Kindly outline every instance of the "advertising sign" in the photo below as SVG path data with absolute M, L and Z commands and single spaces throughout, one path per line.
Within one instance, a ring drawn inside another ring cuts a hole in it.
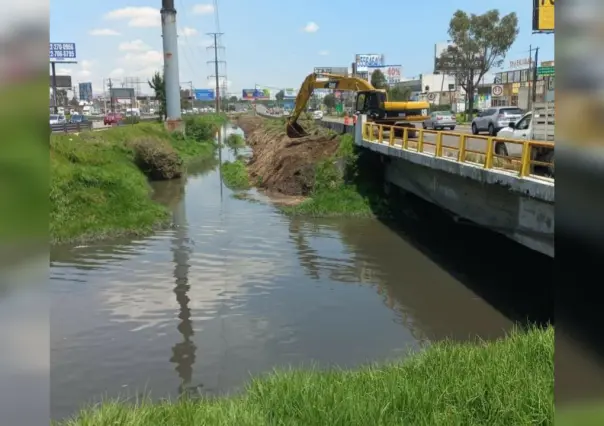
M 265 100 L 271 99 L 270 98 L 270 90 L 268 89 L 258 89 L 254 90 L 254 99 Z
M 87 82 L 85 83 L 79 83 L 79 100 L 82 101 L 92 101 L 93 94 L 92 91 L 92 86 L 91 82 Z
M 533 0 L 533 32 L 548 33 L 554 32 L 555 26 L 555 9 L 554 0 Z
M 357 54 L 355 58 L 356 67 L 356 71 L 359 73 L 367 72 L 369 67 L 378 67 L 384 65 L 384 54 Z
M 297 96 L 297 91 L 292 88 L 285 88 L 287 89 L 283 89 L 284 95 L 284 99 L 295 99 Z
M 242 100 L 254 100 L 258 99 L 263 100 L 270 99 L 270 90 L 268 89 L 243 89 L 242 92 Z
M 72 80 L 71 76 L 67 75 L 56 75 L 56 87 L 59 88 L 67 88 L 71 89 L 72 87 Z M 48 87 L 53 87 L 53 79 L 51 74 L 50 77 L 50 86 Z
M 195 89 L 194 92 L 195 100 L 202 101 L 211 101 L 215 100 L 215 93 L 214 89 Z
M 76 62 L 76 47 L 75 43 L 52 43 L 51 41 L 50 45 L 49 54 L 50 62 L 65 62 L 67 63 L 72 62 Z
M 243 89 L 242 92 L 242 99 L 245 100 L 254 100 L 254 97 L 255 89 Z
M 388 85 L 394 85 L 400 82 L 401 78 L 401 74 L 402 66 L 400 65 L 385 65 L 378 67 L 368 67 L 368 81 L 371 81 L 371 76 L 375 70 L 380 70 L 386 78 Z
M 314 69 L 314 73 L 319 74 L 334 74 L 338 75 L 347 76 L 348 74 L 348 68 L 346 67 L 315 67 Z
M 133 88 L 114 88 L 110 89 L 110 97 L 116 99 L 134 99 L 135 97 L 135 92 Z

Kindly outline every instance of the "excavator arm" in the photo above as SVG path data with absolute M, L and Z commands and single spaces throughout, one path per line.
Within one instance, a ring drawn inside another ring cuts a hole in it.
M 301 115 L 305 110 L 314 90 L 317 89 L 326 89 L 348 91 L 378 91 L 367 81 L 357 77 L 348 77 L 332 74 L 323 74 L 311 73 L 306 77 L 299 90 L 296 100 L 294 109 L 290 117 L 288 118 L 286 130 L 288 137 L 293 138 L 297 138 L 309 135 L 297 121 Z M 318 81 L 318 78 L 327 78 L 329 81 Z

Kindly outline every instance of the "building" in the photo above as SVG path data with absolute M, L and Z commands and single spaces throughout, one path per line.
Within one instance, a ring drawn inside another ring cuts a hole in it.
M 493 98 L 492 106 L 513 105 L 525 109 L 530 108 L 530 100 L 535 90 L 536 102 L 542 102 L 548 100 L 554 100 L 555 80 L 555 72 L 554 61 L 544 61 L 535 69 L 531 60 L 526 60 L 510 61 L 507 69 L 495 74 L 493 83 L 501 88 Z M 535 71 L 537 73 L 536 80 L 534 75 Z M 532 87 L 535 80 L 535 89 Z

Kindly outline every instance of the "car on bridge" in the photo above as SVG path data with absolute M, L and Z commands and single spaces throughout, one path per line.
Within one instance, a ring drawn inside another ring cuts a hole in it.
M 433 111 L 427 119 L 423 121 L 422 125 L 423 129 L 442 130 L 446 128 L 454 131 L 457 122 L 455 113 L 448 111 Z
M 523 116 L 524 112 L 523 110 L 515 106 L 501 106 L 499 107 L 492 107 L 478 113 L 476 117 L 473 119 L 471 124 L 472 134 L 479 134 L 480 132 L 487 131 L 490 136 L 496 136 L 498 132 L 504 128 L 508 127 L 511 122 L 516 122 Z

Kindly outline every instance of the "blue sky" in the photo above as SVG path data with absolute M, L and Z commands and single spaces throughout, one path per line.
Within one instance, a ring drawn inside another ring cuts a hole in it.
M 252 88 L 257 84 L 273 87 L 297 87 L 314 66 L 350 66 L 356 53 L 383 53 L 388 64 L 402 64 L 405 78 L 431 72 L 435 43 L 446 41 L 449 20 L 456 9 L 479 14 L 496 6 L 503 15 L 515 11 L 520 19 L 520 33 L 508 56 L 508 61 L 528 57 L 529 45 L 540 47 L 540 60 L 554 60 L 554 35 L 531 35 L 532 0 L 507 0 L 503 2 L 481 2 L 474 0 L 458 0 L 451 2 L 409 2 L 398 0 L 385 0 L 375 3 L 357 0 L 312 0 L 296 1 L 270 0 L 218 0 L 219 23 L 227 68 L 229 92 L 238 93 L 244 88 Z M 154 71 L 162 68 L 160 13 L 161 0 L 108 0 L 82 3 L 71 0 L 52 0 L 50 10 L 50 38 L 52 42 L 76 42 L 79 65 L 57 66 L 58 71 L 72 74 L 75 83 L 91 81 L 95 92 L 102 90 L 103 79 L 111 77 L 118 82 L 125 77 L 137 77 L 145 81 Z M 207 76 L 213 74 L 213 65 L 206 62 L 213 59 L 213 52 L 207 49 L 209 40 L 205 33 L 216 31 L 216 21 L 211 1 L 189 0 L 175 0 L 180 36 L 179 63 L 182 82 L 192 81 L 197 89 L 212 86 Z

